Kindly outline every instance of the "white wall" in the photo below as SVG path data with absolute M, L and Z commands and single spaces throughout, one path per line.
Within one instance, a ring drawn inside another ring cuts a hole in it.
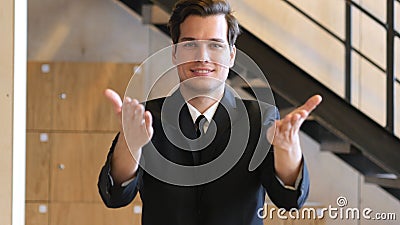
M 0 123 L 2 127 L 0 134 L 0 175 L 1 179 L 0 184 L 0 224 L 9 225 L 23 225 L 25 216 L 25 145 L 26 141 L 25 137 L 26 123 L 26 56 L 27 48 L 26 44 L 27 34 L 27 0 L 4 0 L 0 9 L 0 35 L 2 39 L 0 43 L 0 100 L 1 112 Z
M 2 1 L 2 6 L 0 9 L 0 32 L 2 39 L 0 42 L 0 49 L 2 49 L 0 56 L 0 102 L 1 112 L 0 123 L 2 127 L 0 130 L 0 174 L 1 179 L 0 184 L 0 224 L 8 225 L 12 224 L 12 176 L 13 172 L 12 168 L 13 140 L 13 99 L 14 101 L 13 92 L 13 86 L 14 76 L 13 65 L 14 51 L 13 47 L 14 37 L 14 9 L 13 11 L 14 0 L 8 0 L 6 1 Z

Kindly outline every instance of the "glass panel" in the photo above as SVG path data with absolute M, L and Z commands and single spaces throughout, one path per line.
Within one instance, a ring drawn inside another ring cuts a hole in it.
M 345 1 L 330 0 L 318 1 L 293 0 L 289 2 L 291 2 L 303 11 L 309 15 L 324 26 L 343 39 L 344 39 L 345 35 Z
M 385 23 L 386 21 L 386 15 L 387 9 L 386 11 L 387 6 L 386 1 L 382 0 L 360 0 L 359 3 L 359 5 L 363 7 L 365 10 L 369 12 L 380 20 L 380 21 Z
M 394 14 L 395 15 L 394 18 L 395 21 L 394 22 L 395 30 L 398 32 L 400 32 L 400 3 L 397 1 L 395 1 Z

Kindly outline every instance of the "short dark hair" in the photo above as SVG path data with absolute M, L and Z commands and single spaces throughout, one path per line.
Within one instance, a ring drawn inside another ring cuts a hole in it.
M 180 34 L 180 24 L 183 23 L 186 18 L 191 15 L 197 15 L 203 17 L 214 15 L 224 15 L 227 22 L 228 28 L 227 37 L 229 45 L 232 46 L 235 44 L 237 37 L 240 33 L 239 25 L 236 18 L 232 15 L 232 11 L 230 6 L 228 2 L 224 0 L 179 0 L 175 5 L 172 12 L 168 25 L 170 32 L 171 37 L 174 44 L 178 43 Z

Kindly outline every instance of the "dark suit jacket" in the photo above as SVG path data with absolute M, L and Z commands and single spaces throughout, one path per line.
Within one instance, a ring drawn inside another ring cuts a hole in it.
M 275 176 L 274 167 L 273 149 L 269 149 L 270 144 L 266 141 L 265 131 L 279 116 L 276 108 L 265 103 L 235 98 L 231 92 L 226 90 L 205 136 L 216 134 L 211 137 L 212 142 L 199 152 L 194 152 L 185 150 L 193 147 L 190 141 L 196 137 L 195 129 L 188 109 L 179 91 L 168 97 L 145 102 L 145 107 L 153 114 L 153 126 L 155 131 L 151 141 L 142 150 L 141 166 L 135 179 L 125 187 L 114 185 L 110 174 L 110 162 L 118 136 L 114 140 L 105 164 L 100 173 L 98 186 L 101 197 L 106 205 L 113 208 L 125 206 L 130 203 L 139 191 L 143 203 L 142 218 L 142 225 L 219 225 L 223 224 L 234 225 L 261 225 L 262 221 L 257 215 L 257 210 L 264 205 L 265 191 L 277 206 L 286 208 L 301 207 L 307 198 L 309 190 L 309 178 L 306 166 L 303 161 L 302 179 L 297 190 L 291 190 L 284 187 Z M 208 168 L 208 173 L 196 170 L 191 170 L 184 172 L 176 170 L 171 164 L 163 163 L 160 156 L 179 165 L 190 166 L 211 163 L 224 157 L 225 152 L 229 157 L 221 161 L 222 167 L 216 167 Z M 207 178 L 217 174 L 219 178 L 207 182 Z M 198 184 L 193 186 L 181 182 L 186 181 Z M 221 174 L 221 172 L 228 169 L 227 173 Z

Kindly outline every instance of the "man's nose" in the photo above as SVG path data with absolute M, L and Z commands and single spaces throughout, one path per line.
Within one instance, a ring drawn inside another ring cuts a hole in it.
M 207 44 L 203 43 L 201 43 L 198 48 L 196 52 L 196 61 L 203 62 L 210 62 L 211 58 L 210 57 L 210 53 L 207 47 Z

